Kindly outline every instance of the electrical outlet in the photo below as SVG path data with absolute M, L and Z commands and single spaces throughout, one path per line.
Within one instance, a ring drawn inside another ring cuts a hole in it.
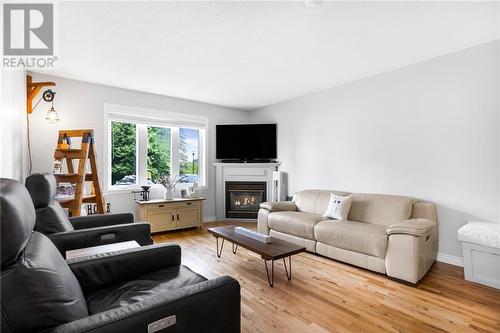
M 149 324 L 148 327 L 148 333 L 152 333 L 157 332 L 166 328 L 172 326 L 176 324 L 176 315 L 171 315 L 171 316 L 164 318 Z

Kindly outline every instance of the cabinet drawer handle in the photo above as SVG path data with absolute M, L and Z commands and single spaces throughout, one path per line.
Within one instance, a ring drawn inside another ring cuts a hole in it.
M 171 216 L 173 222 L 175 220 L 174 217 L 173 213 Z
M 179 214 L 177 214 L 177 220 L 179 220 Z
M 191 205 L 193 203 L 189 202 L 187 203 L 185 204 L 187 205 Z
M 164 207 L 163 203 L 162 205 L 158 205 L 158 207 Z

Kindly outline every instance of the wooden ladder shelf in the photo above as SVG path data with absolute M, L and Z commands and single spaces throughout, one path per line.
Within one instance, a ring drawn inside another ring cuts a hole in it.
M 58 136 L 58 144 L 54 154 L 54 159 L 62 162 L 66 160 L 67 173 L 59 174 L 54 174 L 58 183 L 63 182 L 67 182 L 76 185 L 74 198 L 58 200 L 63 207 L 68 209 L 71 216 L 80 216 L 81 208 L 82 204 L 86 204 L 97 203 L 97 213 L 103 214 L 105 205 L 99 183 L 94 146 L 94 133 L 92 129 L 83 129 L 81 130 L 60 130 Z M 81 147 L 77 149 L 68 148 L 68 149 L 61 148 L 61 144 L 66 140 L 71 140 L 71 138 L 81 138 Z M 94 194 L 90 195 L 84 196 L 85 181 L 93 183 Z M 86 172 L 87 166 L 87 159 L 89 160 L 90 172 Z M 76 172 L 73 161 L 78 160 Z

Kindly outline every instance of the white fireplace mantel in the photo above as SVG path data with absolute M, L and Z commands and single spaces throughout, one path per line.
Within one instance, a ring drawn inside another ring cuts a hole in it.
M 235 220 L 233 219 L 227 219 L 225 215 L 225 183 L 228 181 L 244 181 L 253 182 L 255 181 L 267 183 L 267 200 L 272 202 L 273 194 L 273 171 L 279 171 L 280 162 L 273 162 L 271 163 L 214 163 L 216 170 L 216 209 L 217 221 Z

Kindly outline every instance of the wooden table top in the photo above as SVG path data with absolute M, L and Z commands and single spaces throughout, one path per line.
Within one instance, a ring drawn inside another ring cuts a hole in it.
M 168 203 L 186 202 L 193 201 L 200 201 L 207 200 L 203 197 L 191 197 L 189 198 L 181 198 L 165 199 L 161 199 L 141 200 L 135 200 L 136 203 L 141 204 L 149 204 Z
M 214 237 L 220 237 L 260 255 L 263 260 L 274 260 L 283 258 L 302 252 L 307 251 L 305 247 L 276 238 L 272 237 L 271 243 L 264 243 L 237 233 L 235 231 L 235 226 L 226 226 L 222 227 L 218 227 L 208 228 L 208 232 L 212 233 Z

